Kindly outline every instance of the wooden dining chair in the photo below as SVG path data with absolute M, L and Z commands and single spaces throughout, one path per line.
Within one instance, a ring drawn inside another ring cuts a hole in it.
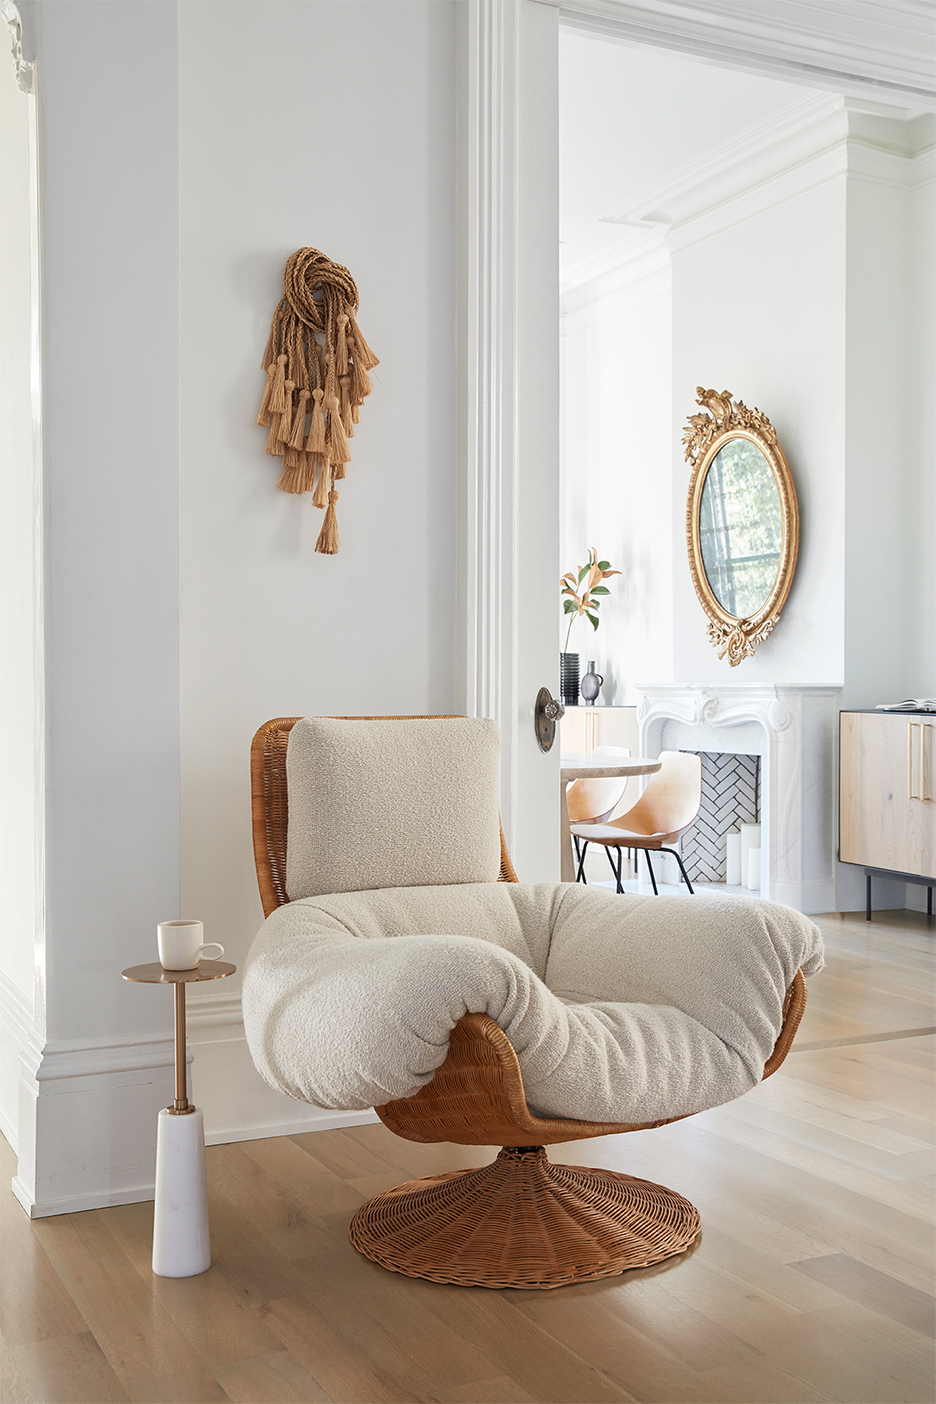
M 566 798 L 570 824 L 581 823 L 602 823 L 609 820 L 623 798 L 627 784 L 627 777 L 609 777 L 605 778 L 575 780 L 567 785 Z M 630 756 L 630 748 L 606 745 L 594 747 L 589 754 L 591 758 Z M 577 866 L 581 867 L 582 857 L 579 836 L 572 834 Z M 616 867 L 610 849 L 606 849 L 613 873 Z
M 622 875 L 623 849 L 644 849 L 654 895 L 659 895 L 656 880 L 649 854 L 650 849 L 672 854 L 676 858 L 682 877 L 692 895 L 693 889 L 676 844 L 698 815 L 701 801 L 701 761 L 699 756 L 685 752 L 665 751 L 660 754 L 661 768 L 650 780 L 637 803 L 624 814 L 607 821 L 579 822 L 571 826 L 579 859 L 577 881 L 584 881 L 584 862 L 589 842 L 605 846 L 615 874 L 617 893 L 623 893 Z M 612 850 L 617 854 L 616 866 L 611 856 Z

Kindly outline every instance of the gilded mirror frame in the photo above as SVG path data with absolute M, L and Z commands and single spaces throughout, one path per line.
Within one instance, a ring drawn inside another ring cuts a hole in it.
M 708 635 L 720 658 L 727 657 L 732 668 L 754 653 L 756 648 L 772 633 L 791 588 L 799 545 L 799 514 L 793 479 L 771 423 L 759 409 L 749 410 L 741 401 L 734 401 L 729 391 L 718 392 L 697 387 L 697 402 L 704 412 L 691 415 L 683 434 L 685 456 L 692 468 L 687 501 L 686 526 L 690 573 L 698 599 L 709 620 Z M 702 495 L 710 468 L 718 452 L 731 440 L 746 439 L 761 451 L 771 470 L 780 502 L 782 533 L 778 569 L 771 592 L 762 606 L 748 619 L 727 612 L 714 594 L 703 561 L 700 536 L 700 522 Z

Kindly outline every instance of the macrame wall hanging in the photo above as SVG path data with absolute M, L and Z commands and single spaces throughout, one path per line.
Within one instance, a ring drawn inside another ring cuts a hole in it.
M 313 248 L 301 248 L 289 257 L 284 271 L 284 295 L 275 312 L 263 362 L 268 378 L 256 423 L 269 429 L 265 453 L 283 459 L 283 470 L 276 486 L 294 494 L 313 493 L 313 505 L 326 511 L 315 551 L 336 555 L 340 546 L 335 508 L 339 495 L 334 483 L 346 476 L 346 464 L 352 460 L 348 442 L 360 417 L 359 408 L 373 387 L 367 372 L 380 363 L 360 334 L 355 318 L 359 303 L 357 287 L 349 271 Z

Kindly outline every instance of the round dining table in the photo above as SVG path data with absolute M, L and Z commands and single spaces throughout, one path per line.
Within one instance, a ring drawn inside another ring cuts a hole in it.
M 560 755 L 561 833 L 562 837 L 561 860 L 561 881 L 566 882 L 575 882 L 575 865 L 567 799 L 567 785 L 576 780 L 650 775 L 660 770 L 663 763 L 658 759 L 627 756 L 614 757 L 610 756 L 593 757 L 588 754 L 564 753 Z

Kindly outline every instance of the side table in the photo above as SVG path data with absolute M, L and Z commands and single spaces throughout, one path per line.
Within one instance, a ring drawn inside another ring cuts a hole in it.
M 175 985 L 174 1016 L 175 1090 L 174 1104 L 158 1113 L 153 1250 L 152 1267 L 155 1274 L 166 1277 L 185 1277 L 199 1274 L 211 1267 L 202 1111 L 188 1102 L 186 1079 L 186 1031 L 185 984 L 223 978 L 236 972 L 236 965 L 207 959 L 190 970 L 166 970 L 159 962 L 132 967 L 122 971 L 122 978 L 132 982 Z

